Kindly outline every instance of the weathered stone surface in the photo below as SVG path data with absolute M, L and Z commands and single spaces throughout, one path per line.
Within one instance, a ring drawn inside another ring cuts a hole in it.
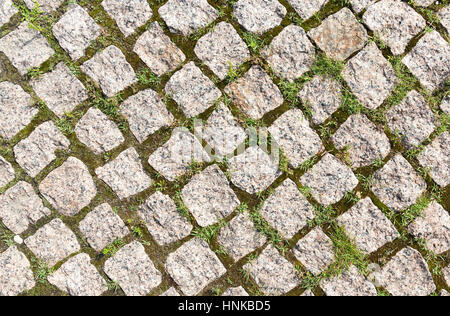
M 318 274 L 326 270 L 335 259 L 333 241 L 322 231 L 321 227 L 317 227 L 298 242 L 293 250 L 295 256 L 312 274 Z
M 38 113 L 38 109 L 32 106 L 32 99 L 20 86 L 6 81 L 0 83 L 0 136 L 10 139 L 14 137 L 17 133 L 30 123 L 33 117 Z
M 227 76 L 230 70 L 230 66 L 235 69 L 248 59 L 250 56 L 247 46 L 245 43 L 231 24 L 225 22 L 221 22 L 215 26 L 213 30 L 199 39 L 194 50 L 196 55 L 222 80 Z
M 32 289 L 35 285 L 34 277 L 28 260 L 25 255 L 18 250 L 15 246 L 10 246 L 7 250 L 0 254 L 0 296 L 14 296 L 19 294 L 24 291 Z
M 231 96 L 233 102 L 247 115 L 254 119 L 260 119 L 268 112 L 273 110 L 281 105 L 284 101 L 283 97 L 277 86 L 272 81 L 266 72 L 259 66 L 253 66 L 249 71 L 240 78 L 228 85 L 225 89 L 226 93 Z
M 173 297 L 180 296 L 180 294 L 175 290 L 176 289 L 172 287 L 166 291 L 159 296 L 166 296 Z
M 418 251 L 410 247 L 406 247 L 400 251 L 382 268 L 381 272 L 375 274 L 375 279 L 394 296 L 426 296 L 433 292 L 437 288 L 434 284 L 426 262 Z
M 450 59 L 446 57 L 450 56 L 450 44 L 436 31 L 425 34 L 411 51 L 404 57 L 402 61 L 419 80 L 426 89 L 433 90 L 439 88 L 450 78 Z
M 190 296 L 198 294 L 204 287 L 221 276 L 226 273 L 226 269 L 210 248 L 206 242 L 198 238 L 194 238 L 184 244 L 179 248 L 168 256 L 166 264 L 166 269 L 169 274 L 178 285 L 185 295 Z
M 292 81 L 303 75 L 304 73 L 308 71 L 315 61 L 315 49 L 309 40 L 304 30 L 299 26 L 293 25 L 289 25 L 278 35 L 273 40 L 262 52 L 262 56 L 266 59 L 272 68 L 279 76 Z
M 257 232 L 251 219 L 248 213 L 243 213 L 238 215 L 229 222 L 227 226 L 222 228 L 218 237 L 218 242 L 236 262 L 238 261 L 250 253 L 261 247 L 265 244 L 266 238 L 258 232 Z
M 29 9 L 32 9 L 36 7 L 36 1 L 39 5 L 39 9 L 47 13 L 55 10 L 62 4 L 64 0 L 24 0 L 25 3 Z
M 299 167 L 304 162 L 317 154 L 324 149 L 321 139 L 309 125 L 308 121 L 304 116 L 300 109 L 292 109 L 285 113 L 275 121 L 269 129 L 271 135 L 277 144 L 281 147 L 289 162 L 289 165 L 295 169 Z
M 450 157 L 448 154 L 450 151 L 450 137 L 449 132 L 445 132 L 434 139 L 432 143 L 425 147 L 424 151 L 420 155 L 419 153 L 418 159 L 421 165 L 430 170 L 430 174 L 434 181 L 443 187 L 447 186 L 450 182 Z
M 102 5 L 105 10 L 116 22 L 121 32 L 127 37 L 134 33 L 136 29 L 144 25 L 152 16 L 152 11 L 147 1 L 145 0 L 127 0 L 126 2 L 119 0 L 106 0 L 102 2 Z
M 67 11 L 53 27 L 52 30 L 55 37 L 58 41 L 60 45 L 70 56 L 73 60 L 77 60 L 85 55 L 85 50 L 90 44 L 94 40 L 101 34 L 101 29 L 84 9 L 80 6 L 75 4 L 69 6 Z
M 450 285 L 450 265 L 447 265 L 446 269 L 445 267 L 443 271 L 444 278 L 448 286 Z
M 4 0 L 0 5 L 0 26 L 1 26 L 6 23 L 8 23 L 11 17 L 19 12 L 15 6 L 13 4 L 11 0 Z
M 0 188 L 5 186 L 15 178 L 15 173 L 14 169 L 11 164 L 7 161 L 1 156 L 0 157 Z
M 274 192 L 264 203 L 260 211 L 265 220 L 278 231 L 279 231 L 280 235 L 287 239 L 291 239 L 294 235 L 306 225 L 308 221 L 314 219 L 314 211 L 312 206 L 300 193 L 295 183 L 291 180 L 287 178 L 280 186 L 276 188 Z
M 371 253 L 388 243 L 394 241 L 399 235 L 393 224 L 388 219 L 373 203 L 369 197 L 367 197 L 359 202 L 349 210 L 337 219 L 339 224 L 343 226 L 348 237 L 353 240 L 358 248 L 367 253 Z
M 392 132 L 401 137 L 404 144 L 407 147 L 417 146 L 421 143 L 434 131 L 437 120 L 423 97 L 417 92 L 414 90 L 409 92 L 404 100 L 398 105 L 388 111 L 386 115 L 388 125 Z
M 438 15 L 440 19 L 441 24 L 448 30 L 446 31 L 450 33 L 450 6 L 447 6 L 443 8 L 438 12 Z
M 138 212 L 139 216 L 143 219 L 150 233 L 159 245 L 166 245 L 182 239 L 188 236 L 192 230 L 193 226 L 178 212 L 175 204 L 171 198 L 167 195 L 165 195 L 160 192 L 156 192 L 146 200 L 146 202 L 139 207 Z
M 15 235 L 17 236 L 14 236 L 13 240 L 16 244 L 20 245 L 23 244 L 23 240 L 19 235 Z
M 197 66 L 192 62 L 187 64 L 180 70 L 174 74 L 166 85 L 165 90 L 180 106 L 185 114 L 189 117 L 197 116 L 212 106 L 221 95 L 220 91 L 209 78 L 205 76 Z
M 85 218 L 79 223 L 79 229 L 91 247 L 98 251 L 100 251 L 117 239 L 122 238 L 130 232 L 120 217 L 116 214 L 114 212 L 109 204 L 105 203 L 95 208 L 94 210 L 87 214 Z
M 308 34 L 316 43 L 330 58 L 338 60 L 345 60 L 357 51 L 363 48 L 368 38 L 367 32 L 361 24 L 360 25 L 352 12 L 347 8 L 343 8 L 343 9 L 325 19 L 320 26 L 309 31 Z
M 238 286 L 240 287 L 231 288 L 227 289 L 222 295 L 223 296 L 231 296 L 238 297 L 242 296 L 242 297 L 246 296 L 250 296 L 249 295 L 242 286 Z
M 346 192 L 353 190 L 358 185 L 358 180 L 349 167 L 348 167 L 331 154 L 326 154 L 312 169 L 300 178 L 300 182 L 305 186 L 310 188 L 313 196 L 319 203 L 326 205 L 334 204 L 343 198 Z
M 325 5 L 328 1 L 329 0 L 313 0 L 309 1 L 295 0 L 288 0 L 288 2 L 294 9 L 302 19 L 306 20 L 310 18 Z
M 145 173 L 138 152 L 133 148 L 129 148 L 121 153 L 116 159 L 102 167 L 97 168 L 95 172 L 100 179 L 110 186 L 120 199 L 124 199 L 137 194 L 148 188 L 152 183 L 151 178 Z
M 426 7 L 427 7 L 431 5 L 431 4 L 435 2 L 434 0 L 416 0 L 413 2 L 419 6 Z
M 450 115 L 450 94 L 448 94 L 442 101 L 440 106 L 441 110 L 447 114 L 448 115 Z
M 50 210 L 44 206 L 42 201 L 35 192 L 32 186 L 28 183 L 21 181 L 9 189 L 0 196 L 0 217 L 4 225 L 10 230 L 16 234 L 20 234 L 26 230 L 40 219 L 51 214 Z
M 35 255 L 46 263 L 51 267 L 63 259 L 80 250 L 80 246 L 74 233 L 59 219 L 54 219 L 49 223 L 40 228 L 35 234 L 25 239 L 25 244 Z
M 146 64 L 156 75 L 160 76 L 167 72 L 170 72 L 176 69 L 186 58 L 185 54 L 173 43 L 167 35 L 165 35 L 162 29 L 157 22 L 154 22 L 145 33 L 140 36 L 135 45 L 133 50 Z
M 133 83 L 137 82 L 136 74 L 131 66 L 127 61 L 121 50 L 114 46 L 110 46 L 98 53 L 91 59 L 84 63 L 81 67 L 82 70 L 99 84 L 105 94 L 110 98 Z
M 48 201 L 55 207 L 57 211 L 67 216 L 73 216 L 89 204 L 96 194 L 97 190 L 87 167 L 79 160 L 73 157 L 69 157 L 61 166 L 51 172 L 39 185 L 39 190 Z
M 120 107 L 120 113 L 126 117 L 128 121 L 130 129 L 139 142 L 144 142 L 146 138 L 160 129 L 160 128 L 170 126 L 174 121 L 173 115 L 167 110 L 165 105 L 160 96 L 154 91 L 150 89 L 140 91 L 140 92 L 130 97 L 123 102 Z
M 105 273 L 114 281 L 118 283 L 127 296 L 143 296 L 148 294 L 149 292 L 160 284 L 162 280 L 161 272 L 156 269 L 153 263 L 149 258 L 146 253 L 143 245 L 136 241 L 134 241 L 119 250 L 114 256 L 106 261 L 104 267 Z
M 189 183 L 182 189 L 182 197 L 185 204 L 191 212 L 200 226 L 205 227 L 216 223 L 225 217 L 229 216 L 240 203 L 237 197 L 231 188 L 225 175 L 218 166 L 212 165 L 193 177 Z
M 363 19 L 365 24 L 390 47 L 393 54 L 396 55 L 403 54 L 409 42 L 425 28 L 427 22 L 417 12 L 404 2 L 393 0 L 382 0 L 370 6 L 364 14 Z
M 205 0 L 188 0 L 190 1 L 182 0 L 169 0 L 165 5 L 160 8 L 158 12 L 169 28 L 170 31 L 174 33 L 180 33 L 186 36 L 190 35 L 198 29 L 206 26 L 219 17 L 215 9 Z
M 437 254 L 442 253 L 450 249 L 450 216 L 446 210 L 441 205 L 434 201 L 430 203 L 430 204 L 415 221 L 409 225 L 408 229 L 411 234 L 417 238 L 425 239 L 427 244 L 427 248 Z
M 45 73 L 41 78 L 31 81 L 31 85 L 36 93 L 57 116 L 61 117 L 65 114 L 72 111 L 76 106 L 88 98 L 88 94 L 84 86 L 76 77 L 72 75 L 68 67 L 63 63 L 59 63 L 52 72 Z
M 101 276 L 95 267 L 90 262 L 91 260 L 88 254 L 83 253 L 71 258 L 66 262 L 54 273 L 48 276 L 48 281 L 53 285 L 57 287 L 62 291 L 66 292 L 72 296 L 98 296 L 108 289 L 106 285 L 106 282 Z
M 416 202 L 417 198 L 426 190 L 426 183 L 415 171 L 405 158 L 402 155 L 398 154 L 382 167 L 384 168 L 377 171 L 374 175 L 372 190 L 379 199 L 390 208 L 398 212 L 403 210 Z
M 258 285 L 266 295 L 280 295 L 286 293 L 299 285 L 301 281 L 293 265 L 283 257 L 279 253 L 271 244 L 259 255 L 257 259 L 247 264 L 243 267 L 254 279 Z
M 75 128 L 75 132 L 79 140 L 96 154 L 101 154 L 111 150 L 120 145 L 125 140 L 119 129 L 103 112 L 93 106 L 86 113 L 77 124 Z
M 204 150 L 201 144 L 195 136 L 190 133 L 187 129 L 180 128 L 175 130 L 169 141 L 155 151 L 149 158 L 149 164 L 166 178 L 170 181 L 175 181 L 180 176 L 186 173 L 189 169 L 190 164 L 194 161 L 197 162 L 209 162 L 212 160 Z
M 217 109 L 211 114 L 202 130 L 204 139 L 215 151 L 216 156 L 223 156 L 231 154 L 239 145 L 243 143 L 247 136 L 243 129 L 236 121 L 228 107 L 221 102 Z
M 252 146 L 246 150 L 243 154 L 232 157 L 229 162 L 232 183 L 241 189 L 246 191 L 251 194 L 254 194 L 262 191 L 266 189 L 281 175 L 281 171 L 279 170 L 278 166 L 274 160 L 258 146 Z
M 55 53 L 43 35 L 36 30 L 30 27 L 29 26 L 28 22 L 24 22 L 19 25 L 17 29 L 0 38 L 0 49 L 17 69 L 21 75 L 25 75 L 30 68 L 38 67 Z
M 315 124 L 321 124 L 333 114 L 340 106 L 342 102 L 341 88 L 338 82 L 330 78 L 322 76 L 316 76 L 310 81 L 306 83 L 301 91 L 300 90 L 299 97 L 305 106 L 310 107 L 312 112 L 312 119 Z
M 261 35 L 267 31 L 279 25 L 287 12 L 286 8 L 276 0 L 240 0 L 234 4 L 233 9 L 234 15 L 238 21 L 246 30 L 256 34 Z
M 374 124 L 363 114 L 356 114 L 349 117 L 346 122 L 342 124 L 332 138 L 333 142 L 338 149 L 348 149 L 349 157 L 352 167 L 357 168 L 364 166 L 370 165 L 378 159 L 384 159 L 389 153 L 391 148 L 389 140 L 383 131 L 383 129 Z
M 28 137 L 17 144 L 14 148 L 14 152 L 16 160 L 22 168 L 24 168 L 31 177 L 35 177 L 37 175 L 49 164 L 56 158 L 55 151 L 60 150 L 68 149 L 70 145 L 70 141 L 62 134 L 52 121 L 47 121 L 36 128 Z
M 375 286 L 364 278 L 362 274 L 358 270 L 353 264 L 351 267 L 340 276 L 327 279 L 321 282 L 320 286 L 323 289 L 327 296 L 377 296 L 377 292 Z
M 368 45 L 348 62 L 343 71 L 342 75 L 352 91 L 360 102 L 365 106 L 371 109 L 377 109 L 389 95 L 394 88 L 398 80 L 391 65 L 383 56 L 381 52 L 373 42 Z
M 376 2 L 378 0 L 349 0 L 352 6 L 352 8 L 356 13 L 360 13 L 361 12 L 372 4 Z
M 373 262 L 368 268 L 399 292 L 448 295 L 450 268 L 442 264 L 443 276 L 434 275 L 417 253 L 399 260 L 391 276 L 381 266 L 393 263 L 399 250 L 420 241 L 439 257 L 450 251 L 450 221 L 444 192 L 450 181 L 449 139 L 445 121 L 450 109 L 450 97 L 444 87 L 450 77 L 447 36 L 448 4 L 433 3 L 427 13 L 417 3 L 395 0 L 354 0 L 337 6 L 327 0 L 164 0 L 159 2 L 144 0 L 101 0 L 92 5 L 84 1 L 38 0 L 51 22 L 49 31 L 33 14 L 22 18 L 17 4 L 36 6 L 33 0 L 0 0 L 0 225 L 0 253 L 15 244 L 17 259 L 0 256 L 0 295 L 35 295 L 54 290 L 73 295 L 104 295 L 122 287 L 116 294 L 140 295 L 255 294 L 311 296 L 318 295 L 375 295 L 375 287 L 394 293 L 375 277 L 368 282 L 354 266 L 340 276 L 333 273 L 337 259 L 334 238 L 325 225 L 312 226 L 315 216 L 324 217 L 314 203 L 336 208 L 335 220 L 352 243 Z M 411 213 L 424 196 L 434 197 L 420 213 L 410 219 L 400 239 L 390 211 Z M 402 87 L 396 57 L 401 56 L 420 86 L 406 91 L 404 100 L 393 101 Z M 320 52 L 342 63 L 340 75 L 323 63 L 315 58 Z M 118 100 L 115 120 L 94 99 Z M 312 274 L 318 277 L 323 270 L 327 279 L 310 291 L 303 291 Z M 423 21 L 432 10 L 441 20 L 432 31 Z M 143 84 L 141 69 L 160 77 L 160 83 Z M 364 110 L 346 114 L 353 105 L 347 94 L 355 95 Z M 50 267 L 47 286 L 35 285 L 42 277 L 44 262 Z M 53 42 L 47 36 L 55 22 L 61 32 Z M 289 94 L 289 100 L 298 96 L 299 106 L 290 107 L 284 98 Z M 269 242 L 268 230 L 285 242 Z M 121 240 L 128 245 L 119 259 Z M 302 269 L 310 274 L 302 285 Z M 310 26 L 302 29 L 295 16 Z M 66 134 L 68 123 L 74 130 L 70 136 Z M 389 48 L 381 50 L 377 38 Z M 428 105 L 427 93 L 436 98 Z M 251 195 L 262 203 L 251 203 Z M 436 199 L 440 187 L 443 199 Z M 355 194 L 363 200 L 353 202 Z M 33 257 L 32 268 L 26 259 Z

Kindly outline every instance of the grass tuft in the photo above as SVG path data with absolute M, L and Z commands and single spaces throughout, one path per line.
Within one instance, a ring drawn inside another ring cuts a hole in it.
M 321 206 L 316 206 L 314 207 L 315 215 L 316 215 L 314 219 L 309 221 L 308 222 L 308 226 L 311 228 L 316 226 L 320 226 L 333 223 L 334 219 L 337 215 L 337 211 L 331 206 L 327 206 L 319 205 Z
M 354 264 L 363 275 L 367 275 L 367 269 L 369 265 L 368 257 L 360 250 L 356 246 L 346 235 L 344 228 L 332 222 L 331 227 L 332 230 L 330 236 L 334 246 L 335 260 L 325 271 L 318 275 L 314 275 L 307 271 L 303 276 L 302 287 L 311 290 L 317 287 L 322 280 L 338 276 L 347 270 Z
M 220 229 L 226 225 L 226 222 L 223 220 L 219 222 L 219 223 L 205 227 L 196 228 L 192 231 L 191 235 L 193 236 L 204 240 L 209 244 L 213 241 L 214 237 L 216 236 Z
M 412 205 L 402 212 L 401 217 L 401 226 L 406 227 L 418 217 L 421 216 L 425 208 L 429 205 L 430 201 L 430 198 L 424 195 L 418 198 L 415 204 Z
M 250 217 L 252 220 L 257 231 L 266 236 L 269 241 L 279 250 L 283 253 L 287 250 L 287 242 L 280 236 L 278 232 L 269 225 L 258 210 L 253 210 L 255 211 L 250 212 Z
M 103 254 L 106 256 L 110 257 L 117 253 L 125 244 L 125 243 L 121 238 L 117 238 L 116 240 L 109 245 L 103 249 Z
M 41 260 L 37 260 L 36 264 L 36 268 L 35 279 L 38 283 L 43 284 L 47 283 L 48 282 L 47 280 L 48 276 L 54 272 L 52 268 L 49 268 L 47 264 Z
M 152 72 L 147 68 L 143 68 L 142 70 L 138 72 L 137 76 L 138 80 L 141 84 L 148 85 L 157 86 L 161 84 L 161 80 L 157 75 Z
M 97 96 L 93 102 L 93 105 L 99 109 L 104 113 L 109 116 L 113 118 L 117 117 L 119 114 L 119 103 L 124 100 L 121 98 L 120 94 L 116 96 L 111 98 L 102 98 L 104 97 Z
M 265 40 L 262 39 L 255 34 L 250 32 L 245 32 L 242 37 L 243 37 L 243 39 L 246 43 L 250 50 L 258 54 L 260 50 L 265 44 Z
M 322 53 L 317 56 L 317 58 L 315 62 L 311 68 L 311 71 L 316 75 L 329 76 L 335 79 L 340 82 L 344 81 L 343 80 L 341 73 L 344 68 L 344 63 L 339 61 L 335 61 L 332 59 L 327 57 L 325 54 Z
M 29 27 L 36 30 L 40 32 L 44 31 L 44 25 L 49 21 L 48 17 L 44 15 L 44 11 L 41 8 L 39 3 L 35 0 L 33 1 L 34 7 L 30 10 L 26 5 L 20 5 L 13 3 L 13 5 L 17 8 L 21 15 L 23 21 L 27 21 Z

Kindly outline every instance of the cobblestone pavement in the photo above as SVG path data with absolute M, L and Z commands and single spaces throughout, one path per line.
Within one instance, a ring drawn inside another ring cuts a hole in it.
M 449 34 L 450 20 L 449 1 L 355 0 L 36 0 L 0 0 L 0 295 L 287 295 L 294 296 L 347 295 L 450 295 L 450 211 L 449 188 L 450 176 L 449 99 L 450 57 Z

